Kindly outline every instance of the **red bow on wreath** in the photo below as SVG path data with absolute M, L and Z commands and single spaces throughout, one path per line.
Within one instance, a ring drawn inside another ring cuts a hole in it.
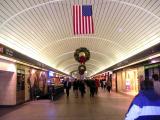
M 84 64 L 86 60 L 86 57 L 85 56 L 81 56 L 79 59 L 79 62 L 82 64 Z

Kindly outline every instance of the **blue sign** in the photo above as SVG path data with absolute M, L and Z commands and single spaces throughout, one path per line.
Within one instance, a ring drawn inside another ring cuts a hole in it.
M 49 77 L 54 77 L 54 72 L 53 71 L 49 71 Z

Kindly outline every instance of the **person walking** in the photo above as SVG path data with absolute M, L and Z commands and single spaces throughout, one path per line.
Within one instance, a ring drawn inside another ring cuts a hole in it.
M 94 97 L 94 96 L 96 89 L 96 85 L 94 80 L 90 80 L 89 89 L 90 87 L 90 97 Z
M 78 97 L 78 90 L 79 84 L 79 80 L 75 79 L 73 83 L 73 90 L 75 94 L 75 97 Z
M 156 86 L 156 82 L 160 82 L 160 81 L 154 78 L 155 76 L 159 76 L 157 75 L 153 75 L 152 78 L 153 76 L 153 81 L 151 80 L 144 80 L 144 89 L 139 92 L 137 96 L 136 95 L 132 102 L 125 117 L 125 120 L 160 120 L 160 95 L 157 90 L 156 92 L 158 86 Z
M 95 93 L 98 94 L 98 89 L 100 85 L 99 80 L 97 79 L 95 79 L 95 84 L 96 86 Z
M 79 88 L 81 95 L 82 99 L 84 97 L 85 89 L 85 85 L 83 80 L 82 80 L 80 81 L 79 82 Z
M 101 89 L 103 90 L 103 80 L 100 80 Z
M 68 78 L 65 83 L 65 86 L 67 97 L 69 97 L 69 91 L 71 87 L 71 83 Z
M 107 83 L 107 89 L 110 94 L 111 90 L 112 85 L 111 80 L 108 80 Z
M 103 89 L 106 90 L 106 80 L 105 79 L 101 82 L 103 82 Z

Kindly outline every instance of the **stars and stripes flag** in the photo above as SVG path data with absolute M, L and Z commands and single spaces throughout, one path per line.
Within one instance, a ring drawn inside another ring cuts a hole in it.
M 83 6 L 79 5 L 73 5 L 73 28 L 75 36 L 77 34 L 93 34 L 94 32 L 94 27 L 92 15 L 92 6 L 90 5 L 81 5 Z

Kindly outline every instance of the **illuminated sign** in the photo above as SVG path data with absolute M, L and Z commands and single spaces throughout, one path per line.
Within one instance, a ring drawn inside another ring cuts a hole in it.
M 8 55 L 12 57 L 13 57 L 14 53 L 13 50 L 9 49 L 10 48 L 6 48 L 5 52 L 6 50 L 6 55 Z
M 49 71 L 49 77 L 54 77 L 54 72 L 53 71 Z

